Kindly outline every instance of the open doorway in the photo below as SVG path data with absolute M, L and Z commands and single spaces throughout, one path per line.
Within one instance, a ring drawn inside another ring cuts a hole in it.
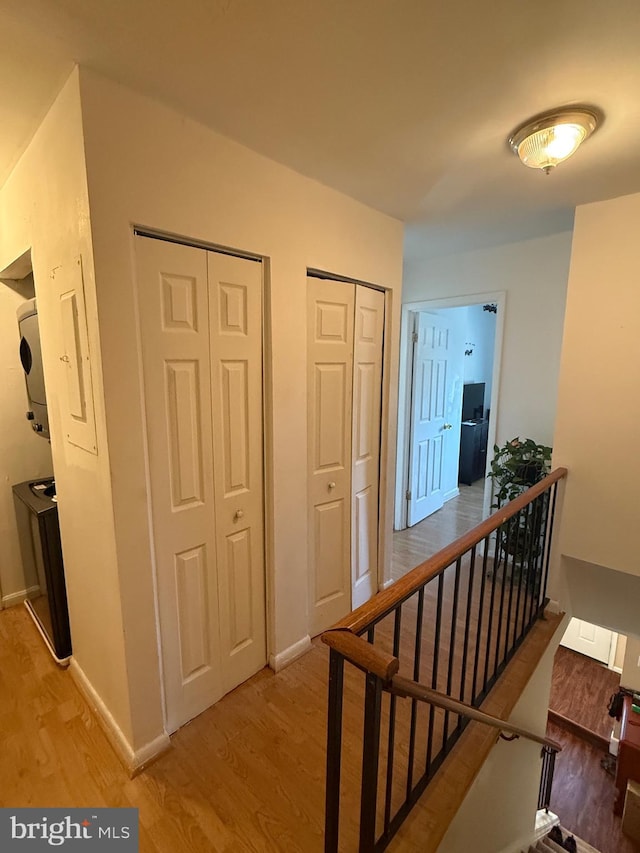
M 404 305 L 401 326 L 398 439 L 395 514 L 395 530 L 404 530 L 432 517 L 440 528 L 443 515 L 455 516 L 458 508 L 468 518 L 462 531 L 455 525 L 458 535 L 476 524 L 490 513 L 491 485 L 486 479 L 487 449 L 495 444 L 504 313 L 505 294 L 494 292 L 475 296 L 423 301 Z M 465 465 L 470 453 L 461 455 L 461 441 L 463 451 L 471 451 L 472 471 Z M 462 460 L 464 483 L 460 482 Z M 477 508 L 469 513 L 469 504 Z
M 31 264 L 31 254 L 29 250 L 0 272 L 0 350 L 3 354 L 0 387 L 0 459 L 5 476 L 0 496 L 0 609 L 18 605 L 25 602 L 36 626 L 57 662 L 67 663 L 71 650 L 53 465 L 49 435 L 48 414 L 34 277 Z

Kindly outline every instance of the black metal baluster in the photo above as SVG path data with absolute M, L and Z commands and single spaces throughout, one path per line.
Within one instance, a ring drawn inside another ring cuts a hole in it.
M 532 586 L 531 597 L 527 622 L 527 631 L 537 616 L 536 599 L 542 586 L 542 577 L 546 539 L 548 523 L 549 496 L 549 492 L 545 491 L 540 497 L 542 522 L 544 525 L 544 531 L 541 535 L 541 545 L 539 553 L 536 560 L 535 575 Z
M 513 644 L 515 645 L 516 639 L 520 640 L 524 635 L 525 624 L 527 609 L 527 595 L 533 595 L 533 585 L 535 585 L 535 565 L 538 554 L 536 543 L 539 539 L 540 527 L 539 523 L 540 513 L 539 496 L 533 500 L 529 514 L 528 525 L 530 525 L 529 534 L 529 546 L 527 550 L 527 565 L 526 580 L 524 586 L 524 600 L 522 604 L 522 624 L 518 632 L 518 614 L 520 610 L 520 594 L 522 591 L 522 583 L 518 595 L 518 605 L 516 608 L 516 623 L 513 630 Z
M 375 636 L 375 629 L 376 625 L 374 623 L 367 631 L 367 641 L 371 644 L 375 643 L 374 642 Z
M 484 542 L 484 549 L 482 569 L 481 587 L 479 599 L 476 644 L 475 651 L 471 703 L 474 704 L 477 697 L 477 680 L 482 630 L 484 611 L 484 600 L 486 581 L 486 576 L 489 547 L 489 537 L 485 537 Z
M 460 688 L 460 701 L 464 702 L 465 696 L 467 662 L 470 630 L 471 612 L 473 597 L 473 589 L 475 573 L 476 549 L 477 545 L 474 545 L 471 550 L 469 570 L 469 579 L 467 593 L 467 599 L 465 619 L 465 629 L 463 646 L 462 666 Z M 462 716 L 459 717 L 458 727 L 462 726 Z
M 546 595 L 549 571 L 554 522 L 555 518 L 555 512 L 558 483 L 553 483 L 550 516 L 550 521 L 548 529 L 548 538 L 546 544 L 546 553 L 544 579 L 541 592 L 539 608 L 541 616 L 544 610 L 544 603 L 546 599 Z
M 416 618 L 416 635 L 414 649 L 414 663 L 413 678 L 417 683 L 420 679 L 420 671 L 423 615 L 424 605 L 424 586 L 419 590 L 418 597 L 418 604 Z M 409 800 L 413 787 L 413 770 L 415 755 L 415 745 L 417 714 L 417 708 L 418 704 L 417 700 L 412 699 L 409 750 L 408 759 L 407 778 L 406 799 Z
M 325 806 L 325 853 L 338 853 L 340 795 L 343 685 L 344 659 L 339 653 L 331 648 L 329 668 L 328 708 L 326 779 Z
M 451 612 L 451 622 L 450 641 L 448 653 L 449 657 L 448 663 L 447 684 L 446 692 L 450 697 L 452 687 L 454 658 L 455 650 L 455 642 L 457 630 L 457 615 L 460 578 L 461 558 L 456 559 L 455 569 L 453 598 Z M 449 710 L 444 712 L 443 735 L 442 746 L 445 750 L 448 737 Z
M 438 678 L 441 628 L 443 596 L 443 573 L 438 574 L 438 584 L 434 641 L 433 667 L 431 685 L 434 690 L 438 690 Z M 429 722 L 427 744 L 426 767 L 426 775 L 430 772 L 432 760 L 433 738 L 435 708 L 431 704 L 429 712 Z
M 519 554 L 519 550 L 521 543 L 521 516 L 520 512 L 516 515 L 517 523 L 515 533 L 516 534 L 511 563 L 511 575 L 509 585 L 509 591 L 505 632 L 505 645 L 503 661 L 507 661 L 510 650 L 509 643 L 510 630 L 512 615 L 512 609 L 516 571 L 516 565 Z M 520 575 L 522 572 L 522 566 L 520 566 Z
M 513 616 L 513 638 L 509 647 L 512 652 L 516 645 L 516 638 L 518 635 L 518 618 L 520 614 L 520 601 L 522 597 L 522 585 L 529 573 L 529 554 L 531 549 L 532 529 L 531 525 L 533 520 L 533 502 L 524 507 L 524 526 L 520 538 L 521 551 L 522 555 L 520 561 L 520 574 L 518 578 L 518 594 L 516 597 L 516 611 Z
M 495 602 L 495 594 L 496 580 L 500 557 L 502 530 L 503 524 L 496 531 L 496 540 L 494 554 L 494 561 L 492 575 L 492 585 L 490 603 L 485 661 L 483 685 L 482 693 L 485 693 L 489 682 L 489 678 L 488 674 L 491 642 L 491 638 L 493 627 L 493 622 Z
M 395 734 L 396 704 L 397 698 L 393 693 L 390 697 L 389 725 L 387 759 L 386 789 L 385 796 L 384 827 L 385 836 L 388 832 L 391 818 L 391 806 L 393 787 Z M 401 628 L 402 608 L 402 603 L 395 609 L 393 648 L 393 655 L 397 658 L 399 655 Z
M 378 773 L 380 737 L 382 680 L 371 673 L 366 674 L 365 702 L 361 796 L 360 833 L 359 853 L 373 853 L 375 845 Z
M 494 676 L 498 673 L 499 651 L 501 640 L 503 614 L 504 610 L 504 603 L 506 592 L 506 587 L 505 583 L 508 565 L 508 556 L 511 543 L 515 516 L 512 517 L 506 521 L 507 527 L 507 531 L 504 550 L 504 567 L 501 588 L 498 622 L 498 627 L 495 654 L 494 663 Z

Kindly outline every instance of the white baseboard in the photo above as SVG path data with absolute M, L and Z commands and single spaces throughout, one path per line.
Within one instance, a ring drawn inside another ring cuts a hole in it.
M 135 776 L 156 758 L 171 747 L 169 736 L 166 732 L 136 750 L 133 749 L 109 710 L 75 659 L 72 658 L 69 671 L 75 683 L 83 697 L 95 713 L 97 721 L 131 777 Z
M 311 646 L 311 639 L 309 635 L 306 636 L 278 654 L 270 655 L 269 660 L 269 666 L 274 672 L 278 672 L 285 668 L 310 650 Z
M 396 580 L 392 578 L 390 578 L 383 582 L 383 583 L 381 587 L 381 590 L 385 590 L 391 586 L 396 582 Z
M 37 585 L 29 588 L 5 595 L 2 598 L 2 608 L 8 608 L 19 604 L 23 602 L 28 598 L 30 598 L 40 592 L 40 587 Z
M 562 612 L 560 607 L 560 603 L 556 600 L 550 599 L 546 609 L 548 610 L 548 612 L 553 614 L 558 615 Z
M 454 498 L 459 496 L 460 492 L 459 487 L 456 487 L 445 493 L 443 499 L 445 503 L 450 500 Z

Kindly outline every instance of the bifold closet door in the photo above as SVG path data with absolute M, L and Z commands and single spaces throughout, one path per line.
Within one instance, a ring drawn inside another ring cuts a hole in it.
M 208 252 L 209 313 L 211 344 L 211 396 L 212 402 L 216 548 L 220 605 L 220 625 L 223 660 L 223 685 L 226 693 L 266 665 L 266 639 L 264 541 L 262 331 L 262 264 L 242 258 Z
M 353 394 L 352 491 L 352 610 L 367 602 L 378 590 L 379 481 L 381 425 L 382 367 L 383 359 L 384 311 L 385 300 L 383 292 L 357 284 L 355 303 Z
M 383 339 L 384 331 L 384 294 L 366 286 L 308 277 L 308 397 L 310 629 L 313 635 L 323 631 L 376 593 L 378 584 L 379 482 Z
M 136 241 L 137 275 L 152 517 L 166 705 L 167 729 L 172 733 L 266 663 L 262 490 L 261 265 L 248 260 L 215 255 L 201 249 L 139 236 Z
M 308 277 L 308 445 L 309 497 L 308 542 L 310 632 L 315 636 L 351 610 L 351 522 L 351 456 L 353 361 L 353 341 L 355 284 Z

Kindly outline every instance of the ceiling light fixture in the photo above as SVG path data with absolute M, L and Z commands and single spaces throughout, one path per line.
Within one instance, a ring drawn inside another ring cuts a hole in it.
M 523 164 L 531 168 L 541 169 L 547 174 L 559 163 L 571 156 L 578 148 L 596 129 L 601 121 L 601 114 L 592 107 L 574 106 L 558 109 L 533 117 L 513 131 L 508 141 L 512 151 L 518 155 Z

